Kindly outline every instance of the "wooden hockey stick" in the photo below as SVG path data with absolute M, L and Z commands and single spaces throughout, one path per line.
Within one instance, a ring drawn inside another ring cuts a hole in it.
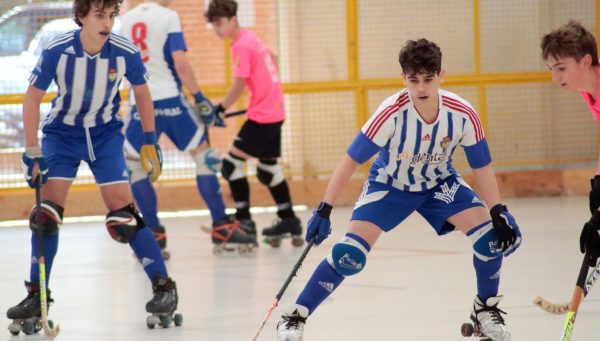
M 314 244 L 314 238 L 310 240 L 310 241 L 306 247 L 295 265 L 292 270 L 292 271 L 284 283 L 282 287 L 276 296 L 264 317 L 258 329 L 253 336 L 251 340 L 255 341 L 259 335 L 266 323 L 268 319 L 277 306 L 282 296 L 292 280 L 297 274 L 298 269 L 300 268 L 307 254 Z
M 45 261 L 44 238 L 41 214 L 42 209 L 41 202 L 41 179 L 39 174 L 35 180 L 36 202 L 36 228 L 38 235 L 38 254 L 39 276 L 40 301 L 41 307 L 41 317 L 40 322 L 44 331 L 44 335 L 51 340 L 55 338 L 60 333 L 60 325 L 57 324 L 53 329 L 49 324 L 48 319 L 48 313 L 46 280 Z
M 584 257 L 578 277 L 572 299 L 570 303 L 556 304 L 553 303 L 541 296 L 536 297 L 532 302 L 548 313 L 563 314 L 573 310 L 573 299 L 575 299 L 577 295 L 582 295 L 577 305 L 585 298 L 591 289 L 594 283 L 600 274 L 600 262 L 596 265 L 588 275 L 589 264 Z

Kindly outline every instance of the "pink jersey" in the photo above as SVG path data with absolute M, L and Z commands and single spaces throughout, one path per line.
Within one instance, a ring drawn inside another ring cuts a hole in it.
M 274 123 L 283 121 L 285 118 L 285 112 L 283 94 L 276 68 L 269 51 L 253 31 L 246 29 L 241 29 L 236 39 L 232 44 L 232 52 L 234 64 L 234 76 L 245 80 L 248 89 L 250 102 L 248 106 L 246 115 L 250 119 L 259 123 Z
M 591 94 L 581 90 L 580 94 L 588 105 L 589 108 L 592 113 L 597 121 L 600 121 L 600 85 L 598 88 L 598 92 L 595 97 L 595 99 L 593 98 Z M 600 82 L 600 68 L 599 66 L 598 71 L 599 75 L 598 76 Z

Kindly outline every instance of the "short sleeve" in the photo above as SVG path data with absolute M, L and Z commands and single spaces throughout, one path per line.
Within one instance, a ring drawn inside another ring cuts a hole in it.
M 174 51 L 179 51 L 181 50 L 186 51 L 187 49 L 179 16 L 174 11 L 171 16 L 169 16 L 167 32 L 169 37 L 167 37 L 168 41 L 167 45 L 172 53 Z
M 140 85 L 145 84 L 148 78 L 148 74 L 142 60 L 140 51 L 138 49 L 134 54 L 130 54 L 126 55 L 126 71 L 125 76 L 129 82 L 133 85 Z
M 37 63 L 33 70 L 29 79 L 30 84 L 41 90 L 47 90 L 51 84 L 55 76 L 56 72 L 57 62 L 57 58 L 53 52 L 49 50 L 43 50 Z

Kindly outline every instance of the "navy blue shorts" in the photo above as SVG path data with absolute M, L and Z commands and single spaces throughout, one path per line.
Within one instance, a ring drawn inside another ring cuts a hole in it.
M 188 151 L 194 149 L 207 139 L 208 137 L 205 127 L 196 116 L 191 106 L 183 94 L 181 96 L 155 101 L 154 102 L 156 134 L 159 139 L 162 133 L 166 134 L 180 151 Z M 143 143 L 143 131 L 137 107 L 133 106 L 131 110 L 131 118 L 126 129 L 126 140 L 125 145 L 127 153 L 132 155 L 139 156 L 139 151 Z
M 79 127 L 72 127 L 64 125 L 60 127 L 54 126 L 43 130 L 44 132 L 41 143 L 42 151 L 48 167 L 48 175 L 49 179 L 75 180 L 81 160 L 87 162 L 98 185 L 107 185 L 115 183 L 128 183 L 128 178 L 123 151 L 124 137 L 121 130 L 122 122 L 113 120 L 107 124 L 87 129 Z
M 471 207 L 484 206 L 480 198 L 461 177 L 452 175 L 432 189 L 420 192 L 413 192 L 403 191 L 389 185 L 372 181 L 366 181 L 363 191 L 356 204 L 351 219 L 370 222 L 376 225 L 386 232 L 392 230 L 408 217 L 412 212 L 416 211 L 429 222 L 439 236 L 454 231 L 455 226 L 447 222 L 448 218 Z

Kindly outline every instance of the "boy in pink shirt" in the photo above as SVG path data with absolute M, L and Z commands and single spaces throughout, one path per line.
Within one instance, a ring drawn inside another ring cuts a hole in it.
M 221 172 L 229 183 L 236 208 L 236 217 L 240 222 L 240 226 L 256 237 L 256 228 L 249 211 L 249 185 L 245 172 L 245 163 L 248 158 L 258 158 L 258 163 L 256 176 L 261 183 L 267 186 L 277 205 L 277 214 L 279 218 L 271 227 L 263 229 L 262 234 L 272 246 L 278 247 L 282 237 L 291 237 L 293 246 L 301 246 L 303 242 L 301 222 L 293 212 L 289 188 L 281 167 L 278 163 L 281 147 L 281 127 L 285 119 L 285 111 L 283 93 L 272 54 L 254 32 L 240 27 L 237 18 L 237 3 L 232 0 L 211 0 L 205 15 L 207 21 L 211 23 L 220 38 L 230 38 L 234 65 L 234 83 L 221 103 L 217 105 L 211 114 L 204 117 L 206 124 L 223 125 L 224 112 L 235 103 L 247 86 L 250 102 L 247 109 L 247 120 L 240 130 L 228 154 L 224 159 Z
M 569 23 L 549 33 L 543 37 L 541 45 L 543 59 L 552 73 L 552 80 L 567 91 L 579 91 L 597 121 L 600 121 L 600 88 L 599 84 L 600 72 L 596 41 L 593 34 L 576 21 L 571 20 Z M 599 209 L 600 203 L 600 156 L 596 173 L 591 182 L 591 189 L 589 197 L 589 204 L 592 215 L 591 219 L 585 223 L 580 236 L 580 251 L 585 254 L 590 266 L 594 266 L 600 254 L 600 213 Z

